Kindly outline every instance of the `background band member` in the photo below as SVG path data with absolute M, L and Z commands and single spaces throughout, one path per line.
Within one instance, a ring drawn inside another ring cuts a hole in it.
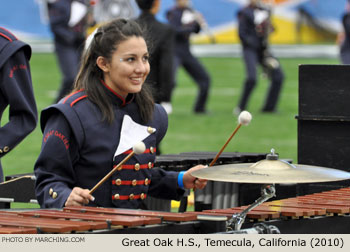
M 37 110 L 33 90 L 29 62 L 31 55 L 31 49 L 29 45 L 19 40 L 9 31 L 0 27 L 0 112 L 0 119 L 7 106 L 9 106 L 9 121 L 0 128 L 0 158 L 1 158 L 14 148 L 18 144 L 31 132 L 35 129 L 37 121 Z M 0 162 L 0 182 L 3 182 L 3 171 Z
M 141 12 L 140 16 L 135 20 L 147 31 L 147 39 L 151 42 L 150 53 L 150 60 L 151 70 L 146 82 L 152 84 L 155 102 L 160 104 L 164 107 L 168 114 L 172 112 L 171 101 L 171 91 L 174 80 L 173 68 L 174 48 L 174 37 L 175 33 L 170 25 L 159 22 L 154 16 L 158 13 L 161 4 L 161 0 L 136 0 Z
M 152 96 L 144 82 L 150 71 L 148 48 L 140 27 L 134 20 L 117 19 L 99 27 L 85 52 L 80 70 L 76 80 L 73 92 L 57 104 L 51 106 L 43 111 L 41 117 L 41 126 L 44 133 L 42 149 L 34 168 L 36 178 L 36 193 L 39 204 L 43 207 L 60 208 L 67 206 L 87 204 L 93 206 L 131 208 L 142 208 L 143 200 L 149 195 L 153 197 L 171 199 L 179 199 L 184 193 L 184 188 L 204 188 L 206 180 L 195 179 L 191 174 L 192 170 L 204 167 L 197 166 L 185 172 L 169 172 L 153 167 L 156 154 L 155 146 L 161 141 L 166 132 L 168 123 L 167 114 L 162 106 L 154 103 Z M 117 171 L 91 195 L 89 190 L 126 157 L 134 143 L 143 141 L 146 147 L 146 151 L 139 155 L 134 155 Z
M 72 90 L 75 78 L 78 72 L 81 57 L 84 47 L 84 43 L 86 36 L 86 31 L 89 21 L 89 7 L 85 0 L 49 0 L 47 4 L 50 27 L 54 37 L 54 45 L 59 67 L 62 74 L 62 80 L 59 92 L 56 99 L 57 102 Z M 85 15 L 81 15 L 82 12 Z
M 344 33 L 343 31 L 343 36 L 340 47 L 340 54 L 341 62 L 344 64 L 350 64 L 350 1 L 347 1 L 346 8 L 346 10 L 342 17 L 342 22 Z
M 136 0 L 141 12 L 140 16 L 135 20 L 147 31 L 147 39 L 151 42 L 150 53 L 150 63 L 151 69 L 146 82 L 152 86 L 152 91 L 155 102 L 161 104 L 169 115 L 172 112 L 171 97 L 172 86 L 174 82 L 173 66 L 174 50 L 174 31 L 168 24 L 164 24 L 156 20 L 155 16 L 158 12 L 160 8 L 161 0 Z M 157 154 L 160 155 L 160 146 L 157 146 Z
M 260 4 L 260 0 L 250 0 L 250 4 L 239 11 L 238 15 L 239 27 L 239 36 L 243 49 L 243 54 L 246 70 L 246 77 L 243 89 L 238 106 L 235 108 L 234 113 L 238 113 L 246 109 L 251 94 L 256 85 L 257 79 L 257 67 L 259 63 L 261 65 L 271 81 L 270 86 L 262 111 L 265 112 L 275 112 L 284 77 L 281 67 L 278 61 L 271 53 L 268 48 L 268 37 L 272 30 L 273 29 L 270 22 L 270 10 Z
M 167 11 L 167 18 L 169 23 L 176 30 L 175 41 L 175 50 L 174 73 L 175 75 L 178 68 L 181 64 L 187 72 L 194 80 L 199 87 L 199 91 L 196 100 L 194 108 L 194 113 L 206 113 L 206 105 L 207 103 L 210 85 L 210 76 L 202 64 L 192 54 L 190 50 L 190 37 L 191 33 L 198 33 L 201 29 L 201 24 L 204 21 L 200 15 L 189 7 L 189 0 L 176 0 L 175 6 L 171 9 Z

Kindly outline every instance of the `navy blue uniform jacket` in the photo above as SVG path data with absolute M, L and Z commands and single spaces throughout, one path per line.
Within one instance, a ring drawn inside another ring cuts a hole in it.
M 238 12 L 239 26 L 239 37 L 241 41 L 244 48 L 250 48 L 256 50 L 262 50 L 263 48 L 263 37 L 258 34 L 256 30 L 256 25 L 254 22 L 254 8 L 253 8 L 249 6 L 244 8 Z
M 50 27 L 54 35 L 54 38 L 56 42 L 66 45 L 76 46 L 80 46 L 84 43 L 85 39 L 85 31 L 86 19 L 84 18 L 77 24 L 73 27 L 69 27 L 69 23 L 71 12 L 71 8 L 72 0 L 59 0 L 52 3 L 48 3 L 48 12 L 50 19 Z M 78 2 L 84 3 L 84 1 L 80 1 Z
M 5 29 L 0 27 L 0 119 L 7 106 L 9 106 L 9 121 L 0 128 L 0 158 L 4 156 L 25 138 L 36 127 L 37 119 L 37 110 L 33 92 L 31 75 L 30 72 L 30 67 L 28 62 L 31 56 L 31 50 L 30 46 L 20 41 L 10 32 Z M 1 164 L 0 163 L 0 183 L 3 179 Z
M 39 204 L 45 208 L 59 208 L 63 207 L 73 187 L 79 187 L 90 190 L 98 182 L 116 165 L 127 156 L 128 151 L 119 155 L 113 160 L 114 154 L 119 144 L 122 122 L 125 115 L 130 116 L 133 121 L 142 125 L 138 109 L 131 94 L 126 101 L 108 88 L 105 84 L 101 84 L 110 97 L 110 101 L 113 105 L 115 119 L 111 124 L 101 120 L 101 113 L 97 106 L 91 102 L 83 91 L 76 92 L 63 99 L 57 104 L 50 106 L 41 113 L 41 126 L 44 135 L 42 145 L 42 150 L 35 165 L 36 185 L 36 193 Z M 154 197 L 179 200 L 185 191 L 178 188 L 177 182 L 178 172 L 169 172 L 153 167 L 156 153 L 155 146 L 165 135 L 168 123 L 166 111 L 159 105 L 155 105 L 153 119 L 144 125 L 157 130 L 145 139 L 146 150 L 143 154 L 135 155 L 93 193 L 95 201 L 88 204 L 92 206 L 130 208 L 139 208 L 142 200 L 149 195 Z
M 198 22 L 196 21 L 191 22 L 187 24 L 183 24 L 182 22 L 182 18 L 184 11 L 193 11 L 189 8 L 181 8 L 175 7 L 167 11 L 166 15 L 169 22 L 175 30 L 176 31 L 175 40 L 175 45 L 177 52 L 178 52 L 185 49 L 189 51 L 190 43 L 190 37 L 191 33 L 198 33 L 202 29 L 201 28 Z

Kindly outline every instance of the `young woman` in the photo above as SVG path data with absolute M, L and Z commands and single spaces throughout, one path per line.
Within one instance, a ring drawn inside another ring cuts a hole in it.
M 154 103 L 151 95 L 144 83 L 150 69 L 148 60 L 149 56 L 146 42 L 140 28 L 136 22 L 129 20 L 117 19 L 99 28 L 85 53 L 80 71 L 77 77 L 73 92 L 58 103 L 42 111 L 41 126 L 44 133 L 41 153 L 35 165 L 36 185 L 36 194 L 41 207 L 50 208 L 60 208 L 66 206 L 87 204 L 93 206 L 131 208 L 140 208 L 142 201 L 149 195 L 154 197 L 170 199 L 179 199 L 184 193 L 184 188 L 204 188 L 206 180 L 195 179 L 190 172 L 204 167 L 200 165 L 185 172 L 169 172 L 152 167 L 156 153 L 155 147 L 164 136 L 167 129 L 167 115 L 164 109 L 159 105 Z M 129 160 L 90 196 L 89 192 L 107 173 L 130 153 L 132 145 L 142 139 L 147 149 L 143 154 L 135 155 Z

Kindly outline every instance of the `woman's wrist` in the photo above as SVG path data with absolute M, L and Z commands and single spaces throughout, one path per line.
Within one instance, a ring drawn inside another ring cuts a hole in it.
M 178 187 L 182 189 L 184 189 L 183 177 L 185 173 L 185 171 L 181 171 L 178 176 Z

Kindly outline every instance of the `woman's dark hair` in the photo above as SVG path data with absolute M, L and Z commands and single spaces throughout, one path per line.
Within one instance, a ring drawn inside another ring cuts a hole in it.
M 136 0 L 137 5 L 138 5 L 141 10 L 149 10 L 151 9 L 154 2 L 154 0 Z
M 87 98 L 97 105 L 102 113 L 103 119 L 111 123 L 114 119 L 113 107 L 102 83 L 103 77 L 103 71 L 97 66 L 96 61 L 100 55 L 110 61 L 113 53 L 117 50 L 119 44 L 133 36 L 146 38 L 145 37 L 140 27 L 135 21 L 122 19 L 116 19 L 100 27 L 95 34 L 83 56 L 81 66 L 74 85 L 74 91 L 83 89 L 87 93 Z M 139 109 L 142 121 L 145 123 L 151 119 L 154 108 L 154 102 L 150 90 L 149 91 L 147 85 L 144 84 L 140 92 L 135 94 L 135 101 Z

